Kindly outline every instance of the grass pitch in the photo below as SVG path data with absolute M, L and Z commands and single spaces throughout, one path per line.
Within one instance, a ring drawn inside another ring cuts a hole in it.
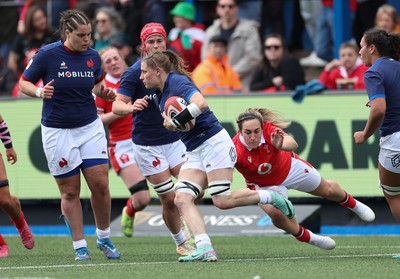
M 10 249 L 10 256 L 6 258 L 0 258 L 0 278 L 33 278 L 150 278 L 165 279 L 188 278 L 192 279 L 201 278 L 230 278 L 266 279 L 279 278 L 365 278 L 399 278 L 400 260 L 392 259 L 392 255 L 400 252 L 400 237 L 376 236 L 332 237 L 336 240 L 337 246 L 334 250 L 326 251 L 307 244 L 301 243 L 289 236 L 276 236 L 256 237 L 252 236 L 232 237 L 213 236 L 212 241 L 218 255 L 218 262 L 212 263 L 179 263 L 175 251 L 175 245 L 170 237 L 136 237 L 132 238 L 116 237 L 112 238 L 113 242 L 120 251 L 122 256 L 120 260 L 107 260 L 100 250 L 95 247 L 95 237 L 87 237 L 88 245 L 93 260 L 86 262 L 75 262 L 71 240 L 67 237 L 36 237 L 35 247 L 31 250 L 26 250 L 18 237 L 5 237 Z

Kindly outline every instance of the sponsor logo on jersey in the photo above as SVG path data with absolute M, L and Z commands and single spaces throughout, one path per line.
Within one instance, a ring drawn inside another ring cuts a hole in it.
M 268 174 L 270 173 L 272 169 L 272 165 L 269 163 L 263 163 L 259 165 L 257 170 L 258 174 L 263 175 Z
M 58 77 L 61 78 L 65 77 L 68 78 L 94 78 L 94 74 L 93 71 L 64 71 L 62 72 L 58 72 Z
M 149 100 L 154 101 L 156 97 L 156 94 L 149 94 L 145 96 L 146 100 L 149 101 Z

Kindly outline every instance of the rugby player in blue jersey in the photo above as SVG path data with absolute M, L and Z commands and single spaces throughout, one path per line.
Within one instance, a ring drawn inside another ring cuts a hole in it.
M 369 100 L 367 104 L 370 108 L 369 116 L 364 130 L 355 132 L 354 137 L 356 144 L 362 144 L 379 129 L 380 137 L 380 150 L 378 158 L 379 179 L 380 179 L 379 185 L 382 189 L 384 195 L 397 222 L 400 222 L 400 92 L 399 88 L 400 76 L 400 35 L 377 29 L 373 29 L 366 32 L 362 38 L 360 44 L 361 48 L 359 53 L 364 64 L 371 67 L 364 73 L 364 80 Z M 393 258 L 400 259 L 400 254 L 396 254 Z
M 116 100 L 113 104 L 113 112 L 118 115 L 124 116 L 133 113 L 134 121 L 134 127 L 132 131 L 132 138 L 134 146 L 135 157 L 139 168 L 142 173 L 149 181 L 159 197 L 162 207 L 162 213 L 164 221 L 170 232 L 176 244 L 177 253 L 181 255 L 187 255 L 192 253 L 195 249 L 190 244 L 181 227 L 181 221 L 179 212 L 174 203 L 175 194 L 173 190 L 174 186 L 171 175 L 177 177 L 181 166 L 185 158 L 186 149 L 178 134 L 167 130 L 163 126 L 163 119 L 159 111 L 154 102 L 155 89 L 146 89 L 143 83 L 140 79 L 141 69 L 140 71 L 141 59 L 126 70 L 122 77 Z M 166 33 L 164 27 L 158 23 L 148 23 L 141 29 L 141 38 L 143 53 L 145 55 L 157 51 L 163 51 L 167 49 L 166 40 Z M 133 221 L 133 216 L 129 216 L 125 209 L 122 213 L 122 222 L 128 229 L 132 227 Z M 138 107 L 143 108 L 147 108 L 143 110 L 137 110 Z
M 87 260 L 91 259 L 83 231 L 83 219 L 80 198 L 80 191 L 81 187 L 80 178 L 82 172 L 91 192 L 91 202 L 96 226 L 97 246 L 110 259 L 120 259 L 120 254 L 111 241 L 110 236 L 111 199 L 109 190 L 107 142 L 103 125 L 97 114 L 93 93 L 102 98 L 109 100 L 115 100 L 115 94 L 111 89 L 105 88 L 101 68 L 101 59 L 98 53 L 89 47 L 91 40 L 92 27 L 89 19 L 83 12 L 76 10 L 68 10 L 61 13 L 60 24 L 60 41 L 42 47 L 31 60 L 26 68 L 20 81 L 20 89 L 26 95 L 43 99 L 41 127 L 43 145 L 50 172 L 55 178 L 61 195 L 61 205 L 62 217 L 70 230 L 76 255 L 75 260 Z M 35 86 L 36 82 L 41 79 L 45 85 L 42 89 Z
M 270 190 L 262 190 L 252 191 L 248 189 L 241 189 L 231 192 L 230 188 L 233 178 L 233 169 L 237 157 L 234 145 L 229 135 L 209 108 L 199 89 L 193 83 L 184 67 L 184 62 L 178 55 L 169 50 L 161 52 L 155 52 L 144 58 L 141 64 L 141 78 L 146 88 L 157 88 L 155 101 L 159 110 L 163 114 L 165 127 L 170 130 L 175 131 L 195 117 L 196 121 L 194 128 L 187 132 L 177 132 L 187 149 L 187 158 L 180 171 L 178 181 L 175 186 L 175 202 L 188 226 L 195 237 L 196 250 L 193 254 L 179 258 L 179 262 L 187 262 L 200 261 L 209 262 L 217 260 L 217 255 L 206 232 L 205 223 L 200 212 L 195 204 L 195 199 L 201 195 L 207 187 L 214 203 L 219 209 L 225 209 L 254 204 L 272 204 L 290 218 L 294 218 L 294 209 L 290 201 L 279 194 Z M 180 96 L 188 103 L 188 107 L 171 119 L 165 114 L 164 107 L 167 99 L 172 96 Z M 139 102 L 135 108 L 141 110 Z

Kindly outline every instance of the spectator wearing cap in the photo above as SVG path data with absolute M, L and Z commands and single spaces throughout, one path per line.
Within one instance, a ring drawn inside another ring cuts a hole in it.
M 242 87 L 238 73 L 234 70 L 228 62 L 228 58 L 227 54 L 228 50 L 228 45 L 226 39 L 221 36 L 214 36 L 210 41 L 208 47 L 208 54 L 205 60 L 202 61 L 195 69 L 192 75 L 193 80 L 196 85 L 204 95 L 211 94 L 221 94 L 242 93 Z
M 239 8 L 236 0 L 218 0 L 217 3 L 216 11 L 219 17 L 218 19 L 214 20 L 213 24 L 206 29 L 206 36 L 202 48 L 202 56 L 203 60 L 207 56 L 209 39 L 217 35 L 221 35 L 228 41 L 228 52 L 229 62 L 235 71 L 239 74 L 242 85 L 245 90 L 249 89 L 252 76 L 255 68 L 262 61 L 261 42 L 258 29 L 259 27 L 259 23 L 253 20 L 242 19 L 238 17 Z
M 197 65 L 201 62 L 201 51 L 202 45 L 205 35 L 204 26 L 195 23 L 196 13 L 196 9 L 193 4 L 186 2 L 180 2 L 169 12 L 173 17 L 174 26 L 171 30 L 168 35 L 169 46 L 177 52 L 185 62 L 188 71 L 192 72 Z

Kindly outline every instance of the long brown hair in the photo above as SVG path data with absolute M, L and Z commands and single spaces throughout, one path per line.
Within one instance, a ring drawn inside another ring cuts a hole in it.
M 173 71 L 179 74 L 188 77 L 191 81 L 191 76 L 189 72 L 186 71 L 185 66 L 183 59 L 174 52 L 170 50 L 166 50 L 161 52 L 157 51 L 143 58 L 143 62 L 147 63 L 147 66 L 153 69 L 160 67 L 168 74 Z
M 27 11 L 24 23 L 25 25 L 24 32 L 23 36 L 29 40 L 31 40 L 34 38 L 36 31 L 34 26 L 33 19 L 34 16 L 37 11 L 42 11 L 47 21 L 48 19 L 46 12 L 40 5 L 36 4 L 29 7 Z M 50 28 L 48 27 L 47 26 L 47 31 L 48 33 L 52 32 Z
M 283 129 L 289 127 L 291 124 L 291 122 L 286 120 L 279 114 L 265 108 L 248 108 L 237 117 L 236 122 L 240 131 L 241 131 L 243 127 L 243 123 L 246 121 L 256 119 L 260 122 L 260 123 L 262 127 L 265 122 L 270 122 L 274 124 L 276 126 Z

